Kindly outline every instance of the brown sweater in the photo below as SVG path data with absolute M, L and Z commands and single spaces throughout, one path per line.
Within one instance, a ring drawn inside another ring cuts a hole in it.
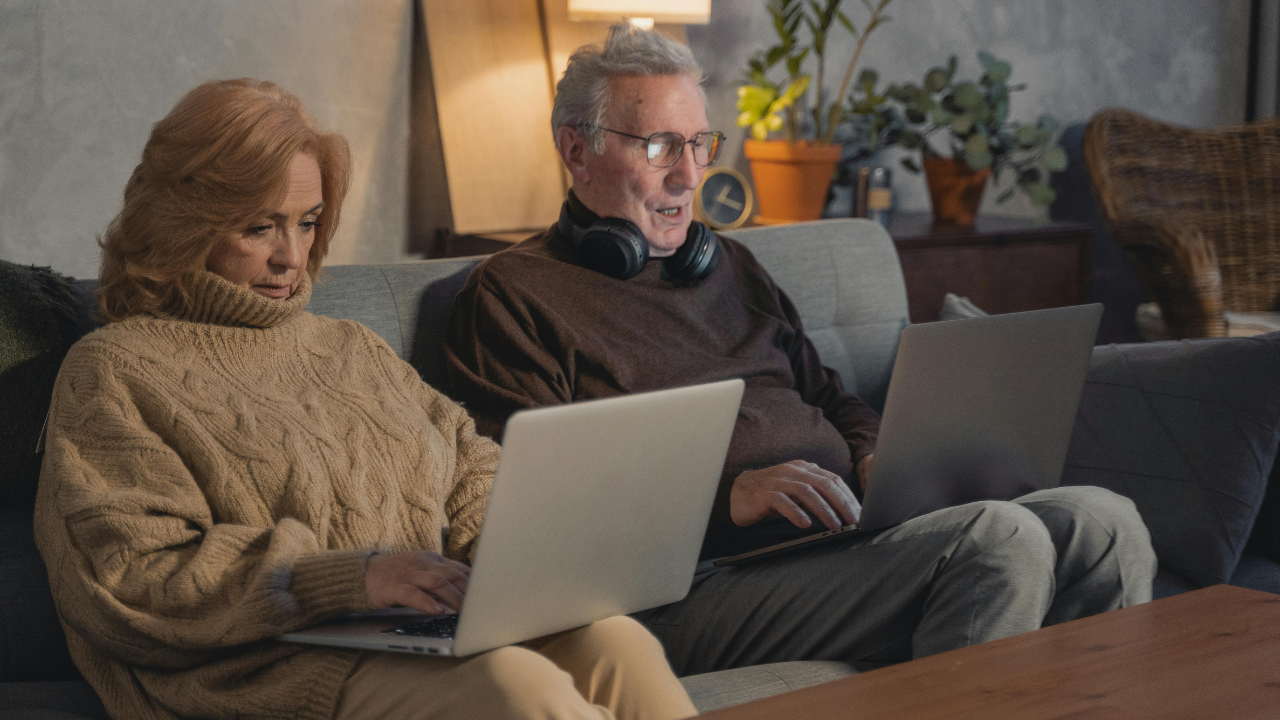
M 372 550 L 431 549 L 464 559 L 479 531 L 498 446 L 477 435 L 467 413 L 429 387 L 374 334 L 363 326 L 302 312 L 310 296 L 309 280 L 288 300 L 269 300 L 206 272 L 191 303 L 161 317 L 136 317 L 101 328 L 71 348 L 56 383 L 36 511 L 36 536 L 74 661 L 115 718 L 332 718 L 342 684 L 356 663 L 357 652 L 278 642 L 272 636 L 368 607 L 363 563 Z M 447 549 L 441 547 L 441 527 L 451 525 Z
M 447 364 L 454 394 L 475 418 L 479 432 L 498 437 L 507 417 L 518 409 L 739 377 L 746 379 L 746 388 L 703 551 L 703 558 L 724 554 L 806 533 L 783 521 L 766 521 L 744 530 L 733 525 L 728 513 L 729 487 L 740 472 L 798 459 L 809 460 L 851 481 L 855 462 L 873 451 L 880 417 L 857 397 L 845 391 L 836 373 L 823 365 L 803 330 L 794 306 L 744 246 L 722 236 L 723 256 L 711 276 L 694 287 L 679 288 L 661 279 L 661 262 L 653 259 L 638 276 L 623 282 L 583 267 L 576 251 L 554 228 L 482 261 L 456 300 L 447 338 Z

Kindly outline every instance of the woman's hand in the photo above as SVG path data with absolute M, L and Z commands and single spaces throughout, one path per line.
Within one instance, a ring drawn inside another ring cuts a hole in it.
M 399 605 L 431 614 L 442 614 L 450 610 L 460 610 L 471 570 L 467 565 L 445 558 L 434 552 L 421 551 L 401 554 L 377 554 L 370 556 L 366 569 L 366 587 L 370 603 L 375 610 Z

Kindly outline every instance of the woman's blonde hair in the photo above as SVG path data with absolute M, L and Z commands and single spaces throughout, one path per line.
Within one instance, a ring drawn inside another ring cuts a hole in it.
M 190 91 L 152 130 L 140 161 L 125 187 L 123 208 L 98 243 L 103 249 L 98 305 L 107 322 L 156 311 L 171 303 L 190 299 L 192 284 L 213 250 L 255 219 L 275 211 L 286 195 L 291 160 L 298 151 L 314 155 L 321 169 L 323 203 L 306 269 L 313 279 L 319 271 L 337 225 L 350 178 L 350 150 L 342 135 L 320 132 L 298 98 L 273 83 L 246 78 L 205 83 Z

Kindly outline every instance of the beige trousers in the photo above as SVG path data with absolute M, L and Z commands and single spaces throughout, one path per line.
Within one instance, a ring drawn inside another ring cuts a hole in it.
M 342 688 L 335 720 L 415 720 L 424 719 L 565 720 L 673 720 L 698 714 L 685 691 L 671 670 L 660 644 L 641 624 L 627 617 L 614 617 L 577 629 L 459 659 L 422 657 L 388 652 L 366 652 Z

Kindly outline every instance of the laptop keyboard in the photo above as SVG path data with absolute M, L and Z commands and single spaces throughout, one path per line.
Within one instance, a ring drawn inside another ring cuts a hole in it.
M 458 615 L 454 614 L 416 622 L 406 625 L 381 631 L 385 634 L 393 634 L 405 636 L 436 638 L 453 638 L 457 629 Z

